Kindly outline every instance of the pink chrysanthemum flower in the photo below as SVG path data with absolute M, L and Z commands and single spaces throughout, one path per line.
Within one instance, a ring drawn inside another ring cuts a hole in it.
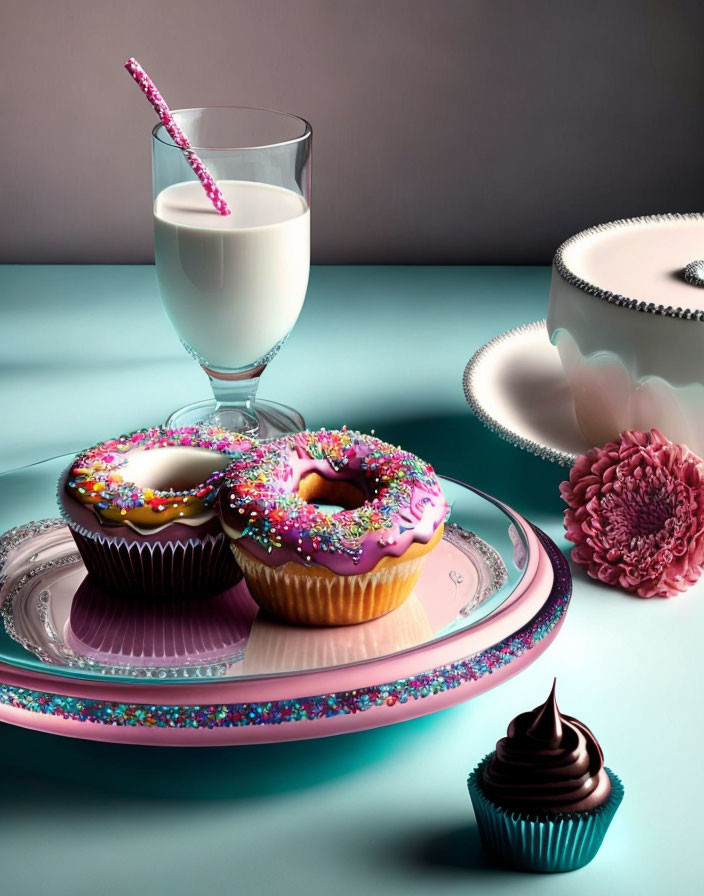
M 578 457 L 570 473 L 569 481 L 561 484 L 560 492 L 568 507 L 565 514 L 566 537 L 575 544 L 570 555 L 574 561 L 587 567 L 591 577 L 636 593 L 641 597 L 669 597 L 685 590 L 699 579 L 704 561 L 704 462 L 684 446 L 672 443 L 654 428 L 649 432 L 624 432 L 620 439 Z

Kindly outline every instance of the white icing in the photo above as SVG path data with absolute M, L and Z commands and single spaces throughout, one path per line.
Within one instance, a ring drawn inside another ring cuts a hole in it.
M 547 320 L 548 331 L 553 344 L 561 330 L 568 332 L 577 343 L 583 356 L 592 356 L 601 351 L 608 351 L 621 358 L 635 380 L 641 380 L 649 376 L 659 376 L 669 383 L 679 386 L 700 382 L 703 373 L 700 359 L 704 345 L 704 322 L 651 314 L 613 304 L 601 298 L 590 295 L 564 280 L 557 270 L 553 269 Z
M 637 379 L 633 377 L 619 356 L 611 352 L 599 352 L 585 357 L 572 337 L 564 330 L 557 335 L 556 343 L 572 392 L 577 420 L 586 440 L 596 446 L 616 438 L 623 430 L 647 430 L 655 426 L 672 440 L 688 446 L 698 455 L 704 456 L 704 385 L 699 384 L 677 387 L 656 376 Z
M 126 461 L 118 470 L 125 480 L 133 483 L 141 489 L 150 488 L 156 491 L 190 491 L 207 480 L 213 472 L 225 469 L 232 458 L 222 453 L 194 446 L 166 446 L 147 450 L 136 447 L 126 455 Z M 139 534 L 153 535 L 176 523 L 192 527 L 199 526 L 214 518 L 214 511 L 209 510 L 197 515 L 179 517 L 158 527 L 143 527 L 126 518 L 120 522 Z
M 167 446 L 147 450 L 136 448 L 127 453 L 125 462 L 118 470 L 125 480 L 133 483 L 140 489 L 150 488 L 156 491 L 189 491 L 202 484 L 215 472 L 224 470 L 231 460 L 230 456 L 209 449 L 185 445 L 187 446 Z
M 587 440 L 599 445 L 624 430 L 658 428 L 671 440 L 685 443 L 697 453 L 704 456 L 704 322 L 644 312 L 615 304 L 581 289 L 553 268 L 547 324 L 551 340 L 557 346 L 573 395 L 578 422 Z M 625 222 L 580 235 L 562 248 L 562 263 L 573 276 L 606 291 L 632 299 L 675 308 L 704 309 L 704 290 L 686 283 L 681 271 L 688 262 L 704 256 L 704 216 L 686 218 Z

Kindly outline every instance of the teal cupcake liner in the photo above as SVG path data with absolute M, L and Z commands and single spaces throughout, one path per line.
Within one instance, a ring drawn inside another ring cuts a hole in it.
M 522 813 L 516 810 L 502 809 L 484 796 L 480 784 L 483 767 L 490 757 L 486 756 L 470 775 L 467 782 L 483 846 L 490 854 L 503 863 L 522 870 L 538 872 L 566 872 L 585 866 L 593 859 L 600 847 L 610 824 L 623 798 L 624 788 L 619 778 L 609 768 L 605 769 L 611 781 L 611 793 L 606 802 L 594 810 L 553 816 Z

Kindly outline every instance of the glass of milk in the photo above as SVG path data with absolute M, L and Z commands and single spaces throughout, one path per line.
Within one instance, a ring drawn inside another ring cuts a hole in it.
M 214 398 L 175 411 L 166 422 L 171 427 L 207 422 L 266 438 L 305 428 L 300 413 L 277 403 L 255 399 L 260 376 L 286 340 L 300 314 L 308 283 L 310 259 L 310 227 L 311 127 L 303 118 L 268 110 L 239 107 L 207 107 L 173 111 L 174 118 L 217 183 L 232 213 L 224 217 L 217 212 L 180 151 L 160 123 L 152 131 L 155 255 L 157 277 L 165 311 L 186 349 L 209 376 Z

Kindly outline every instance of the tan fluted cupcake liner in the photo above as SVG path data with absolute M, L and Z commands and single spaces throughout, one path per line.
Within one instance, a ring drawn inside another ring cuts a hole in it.
M 304 625 L 335 626 L 360 623 L 383 616 L 400 606 L 413 589 L 421 573 L 425 556 L 442 537 L 442 525 L 427 544 L 413 544 L 400 558 L 384 557 L 371 572 L 352 575 L 338 575 L 323 567 L 317 566 L 308 567 L 291 561 L 279 567 L 271 567 L 257 560 L 236 542 L 230 544 L 236 560 L 243 572 L 251 595 L 261 608 L 271 615 L 288 622 Z

